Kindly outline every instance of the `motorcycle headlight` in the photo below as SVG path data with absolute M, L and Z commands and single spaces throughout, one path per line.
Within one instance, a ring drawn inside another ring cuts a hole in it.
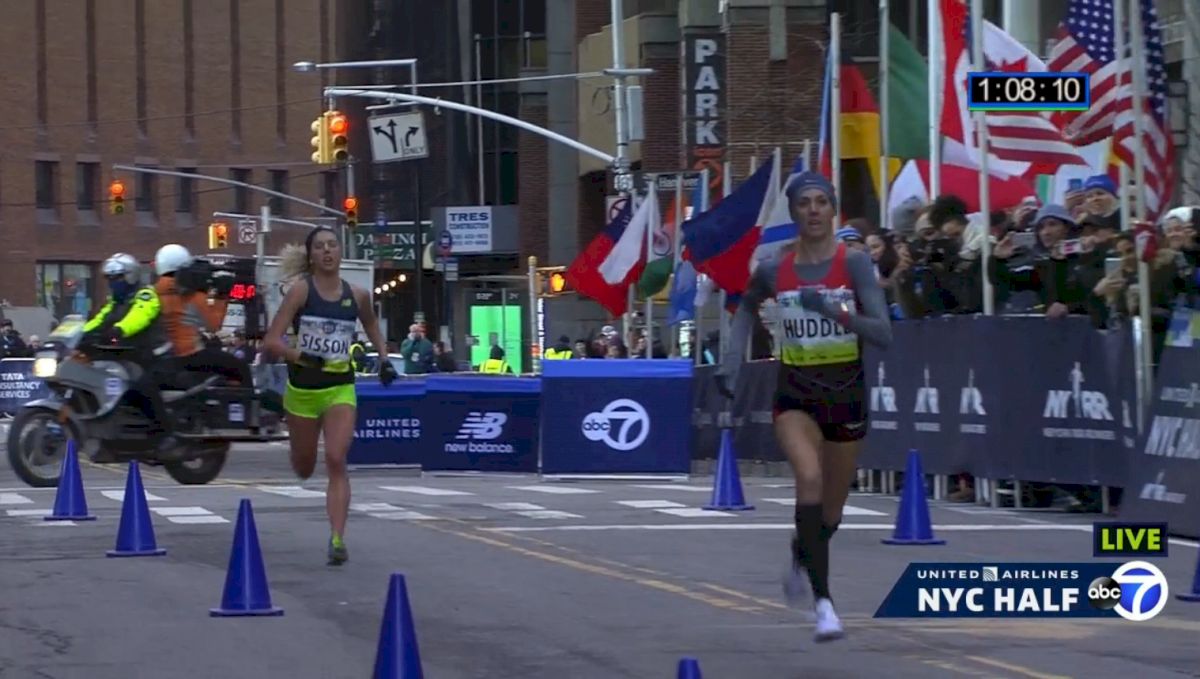
M 57 359 L 52 357 L 42 357 L 35 359 L 33 366 L 33 376 L 40 378 L 45 378 L 55 376 L 57 369 Z

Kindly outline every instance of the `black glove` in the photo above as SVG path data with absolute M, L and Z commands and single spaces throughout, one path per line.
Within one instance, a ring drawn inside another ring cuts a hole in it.
M 716 374 L 714 377 L 714 381 L 717 391 L 723 396 L 731 401 L 734 401 L 734 394 L 729 383 L 727 376 L 720 374 Z
M 233 272 L 225 271 L 218 271 L 213 274 L 211 280 L 211 285 L 215 293 L 219 297 L 227 297 L 230 293 L 234 285 L 235 275 Z
M 398 374 L 392 362 L 385 357 L 380 357 L 380 361 L 379 378 L 382 385 L 389 386 L 395 380 Z
M 305 352 L 301 352 L 298 363 L 302 365 L 305 365 L 313 367 L 323 367 L 325 362 L 321 356 Z
M 83 339 L 88 343 L 96 345 L 117 344 L 121 342 L 123 336 L 119 329 L 115 327 L 109 327 L 91 331 L 85 335 Z

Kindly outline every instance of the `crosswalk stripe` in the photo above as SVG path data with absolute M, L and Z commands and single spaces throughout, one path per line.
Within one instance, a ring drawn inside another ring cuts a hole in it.
M 499 503 L 485 503 L 485 506 L 494 509 L 505 511 L 527 511 L 546 510 L 546 508 L 537 504 L 522 502 L 503 502 Z
M 431 496 L 469 496 L 475 494 L 470 492 L 422 486 L 380 486 L 381 489 L 390 491 L 410 493 Z
M 256 488 L 264 492 L 298 499 L 303 498 L 324 498 L 326 494 L 322 491 L 307 489 L 300 486 L 279 486 L 261 485 Z
M 529 485 L 527 486 L 509 486 L 510 489 L 551 494 L 592 494 L 602 492 L 597 490 L 577 487 L 556 485 Z
M 680 484 L 633 484 L 633 487 L 656 490 L 670 490 L 692 492 L 701 492 L 708 493 L 712 491 L 712 487 L 703 486 Z
M 706 518 L 716 516 L 720 516 L 733 517 L 735 514 L 720 511 L 706 510 L 701 508 L 691 507 L 684 507 L 682 508 L 669 508 L 655 509 L 654 511 L 675 516 L 687 518 Z
M 11 517 L 45 516 L 50 515 L 52 510 L 48 509 L 12 509 L 6 510 L 6 514 Z
M 33 500 L 28 498 L 23 495 L 16 493 L 0 493 L 0 505 L 9 505 L 32 504 Z
M 373 518 L 389 520 L 424 520 L 433 519 L 434 517 L 412 511 L 387 503 L 372 502 L 374 503 L 356 503 L 351 505 L 352 510 L 364 513 Z
M 676 508 L 685 507 L 686 505 L 670 501 L 658 500 L 628 500 L 624 501 L 616 501 L 617 504 L 637 509 L 649 509 Z
M 124 502 L 124 490 L 105 490 L 100 493 L 105 497 L 119 503 Z M 144 492 L 145 497 L 148 502 L 161 501 L 166 501 L 166 498 L 161 497 L 145 491 Z
M 568 512 L 556 510 L 526 510 L 514 512 L 518 515 L 534 519 L 555 519 L 584 518 L 580 515 Z
M 164 517 L 181 516 L 191 516 L 210 515 L 213 513 L 203 507 L 195 506 L 182 506 L 180 507 L 159 507 L 151 508 L 152 511 Z
M 847 504 L 843 506 L 843 516 L 887 516 L 886 512 L 869 509 Z M 765 498 L 761 501 L 788 506 L 795 506 L 795 498 Z
M 228 520 L 220 516 L 209 514 L 207 515 L 198 515 L 170 516 L 166 518 L 173 523 L 189 525 L 196 524 L 219 524 L 230 523 Z

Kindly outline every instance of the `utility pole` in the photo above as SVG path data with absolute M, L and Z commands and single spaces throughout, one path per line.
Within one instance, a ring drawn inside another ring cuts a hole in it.
M 632 192 L 632 177 L 629 173 L 628 148 L 628 135 L 625 100 L 625 77 L 623 53 L 623 25 L 624 19 L 623 0 L 611 0 L 611 25 L 613 57 L 612 75 L 614 79 L 613 90 L 616 144 L 614 164 L 614 187 L 619 193 L 626 195 Z

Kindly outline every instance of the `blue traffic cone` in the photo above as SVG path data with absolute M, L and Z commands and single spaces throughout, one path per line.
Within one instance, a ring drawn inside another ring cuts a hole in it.
M 754 506 L 745 503 L 736 454 L 733 445 L 733 431 L 727 428 L 722 430 L 721 441 L 712 497 L 710 503 L 702 507 L 707 510 L 753 510 Z
M 398 572 L 391 575 L 379 637 L 373 677 L 377 679 L 423 679 L 423 672 L 416 635 L 415 627 L 404 576 Z
M 210 615 L 223 617 L 236 616 L 278 616 L 284 613 L 283 609 L 272 605 L 266 573 L 250 501 L 244 498 L 240 504 L 221 606 L 210 610 Z
M 166 554 L 166 549 L 157 547 L 153 524 L 143 486 L 138 463 L 136 460 L 130 462 L 126 485 L 123 499 L 121 520 L 114 550 L 107 551 L 108 557 L 160 556 Z
M 689 657 L 684 657 L 679 661 L 677 673 L 677 679 L 702 679 L 700 667 L 697 659 Z
M 70 438 L 67 442 L 67 451 L 60 468 L 60 473 L 54 506 L 51 514 L 42 518 L 47 521 L 87 521 L 96 520 L 95 516 L 89 514 L 76 450 L 76 442 Z
M 1176 599 L 1187 602 L 1200 602 L 1200 556 L 1197 560 L 1191 591 L 1187 593 L 1177 594 Z
M 918 451 L 912 448 L 909 453 L 905 474 L 904 483 L 896 524 L 893 536 L 882 540 L 883 544 L 896 545 L 943 545 L 945 541 L 934 537 L 925 490 L 924 477 Z

